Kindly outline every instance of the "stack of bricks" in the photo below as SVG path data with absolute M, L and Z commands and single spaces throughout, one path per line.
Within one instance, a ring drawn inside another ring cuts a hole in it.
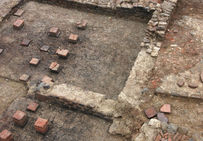
M 186 135 L 178 133 L 178 132 L 174 134 L 162 131 L 156 136 L 156 137 L 154 141 L 160 141 L 164 140 L 169 141 L 188 141 L 192 139 Z

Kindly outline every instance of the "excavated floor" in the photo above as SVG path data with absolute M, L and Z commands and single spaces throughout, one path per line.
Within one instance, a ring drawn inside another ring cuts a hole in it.
M 128 77 L 129 73 L 140 50 L 139 46 L 144 36 L 144 30 L 146 29 L 148 20 L 147 18 L 138 18 L 135 14 L 128 12 L 103 12 L 103 13 L 88 9 L 83 10 L 67 8 L 63 8 L 56 6 L 31 1 L 31 2 L 26 3 L 21 7 L 25 12 L 20 19 L 25 19 L 25 26 L 20 30 L 13 30 L 13 24 L 19 17 L 12 16 L 7 20 L 3 22 L 0 28 L 0 47 L 6 50 L 0 56 L 0 75 L 17 80 L 24 72 L 32 76 L 31 81 L 36 82 L 40 80 L 45 75 L 52 77 L 55 81 L 55 83 L 66 83 L 75 85 L 88 90 L 104 94 L 109 98 L 117 98 L 117 96 L 123 88 Z M 48 68 L 51 62 L 57 61 L 63 68 L 61 72 L 58 74 L 51 73 Z M 55 53 L 58 47 L 71 51 L 67 59 L 59 59 Z M 58 27 L 61 31 L 60 38 L 50 37 L 46 34 L 52 26 Z M 75 27 L 75 23 L 81 20 L 88 20 L 88 28 L 83 31 L 79 30 Z M 68 42 L 68 37 L 71 32 L 79 35 L 79 42 L 76 44 L 72 44 Z M 41 59 L 40 64 L 36 67 L 29 66 L 29 62 L 33 56 Z M 20 46 L 20 44 L 23 39 L 28 39 L 32 40 L 31 44 L 27 47 Z M 39 49 L 44 45 L 50 46 L 49 52 L 41 52 Z

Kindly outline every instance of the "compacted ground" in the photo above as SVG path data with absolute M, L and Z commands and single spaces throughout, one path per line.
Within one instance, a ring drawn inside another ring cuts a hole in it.
M 76 111 L 73 111 L 59 107 L 56 105 L 51 105 L 44 103 L 37 102 L 40 104 L 39 109 L 34 113 L 26 110 L 27 105 L 33 100 L 26 98 L 18 98 L 11 104 L 6 112 L 0 116 L 1 120 L 0 121 L 0 131 L 4 129 L 8 129 L 13 133 L 15 141 L 124 141 L 124 139 L 120 137 L 108 134 L 108 130 L 110 123 L 104 120 L 88 115 L 80 113 Z M 16 111 L 16 110 L 20 110 L 25 112 L 28 116 L 28 121 L 25 127 L 23 128 L 14 125 L 13 121 L 12 116 Z M 37 133 L 34 128 L 34 123 L 38 117 L 45 118 L 49 120 L 49 131 L 44 135 Z
M 81 11 L 76 9 L 65 8 L 34 2 L 29 2 L 21 7 L 26 11 L 20 19 L 25 19 L 25 24 L 24 28 L 18 31 L 14 30 L 12 26 L 17 17 L 11 16 L 8 20 L 4 22 L 0 28 L 0 44 L 5 50 L 0 60 L 1 66 L 0 71 L 0 75 L 17 80 L 21 74 L 26 73 L 32 75 L 32 80 L 39 80 L 45 75 L 49 75 L 58 83 L 70 83 L 85 89 L 105 94 L 111 98 L 116 98 L 119 93 L 122 89 L 128 76 L 134 62 L 140 49 L 139 47 L 144 35 L 144 31 L 146 27 L 147 19 L 141 19 L 132 14 L 119 14 L 121 13 L 113 14 L 104 14 L 96 13 L 90 10 Z M 59 74 L 50 73 L 48 67 L 52 61 L 57 61 L 63 68 Z M 68 59 L 59 59 L 55 54 L 58 47 L 70 50 L 70 53 Z M 52 26 L 58 27 L 61 31 L 60 38 L 48 37 L 47 33 Z M 79 30 L 75 27 L 75 23 L 81 20 L 88 20 L 88 28 L 83 31 Z M 68 37 L 72 33 L 79 34 L 79 42 L 76 44 L 72 44 L 68 42 Z M 40 64 L 36 67 L 29 66 L 29 62 L 33 56 L 41 59 Z M 23 47 L 19 45 L 23 39 L 29 39 L 33 42 L 27 47 Z M 47 45 L 51 47 L 48 53 L 39 50 L 43 45 Z
M 27 91 L 26 90 L 25 86 L 24 85 L 24 84 L 9 80 L 8 79 L 0 78 L 0 116 L 3 112 L 12 102 L 14 100 L 18 97 L 25 96 Z

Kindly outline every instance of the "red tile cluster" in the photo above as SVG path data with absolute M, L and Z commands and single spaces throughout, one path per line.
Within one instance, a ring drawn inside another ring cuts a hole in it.
M 155 141 L 164 141 L 162 140 L 167 141 L 188 141 L 190 138 L 188 136 L 184 135 L 181 134 L 177 132 L 178 133 L 173 134 L 161 131 L 156 137 L 154 140 Z

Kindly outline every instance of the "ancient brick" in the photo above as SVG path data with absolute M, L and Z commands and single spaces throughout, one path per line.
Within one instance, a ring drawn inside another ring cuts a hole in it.
M 66 58 L 68 56 L 69 50 L 65 49 L 57 49 L 56 54 L 60 57 Z
M 151 107 L 145 110 L 146 117 L 147 116 L 149 118 L 151 118 L 157 115 L 157 113 L 154 107 Z
M 164 104 L 160 109 L 161 112 L 166 113 L 171 113 L 171 105 L 169 104 Z
M 46 51 L 48 51 L 50 47 L 46 45 L 44 45 L 39 49 L 42 51 L 48 52 Z
M 28 104 L 30 105 L 27 106 L 27 110 L 34 112 L 36 112 L 39 106 L 40 105 L 34 102 L 32 102 Z
M 23 9 L 18 9 L 14 14 L 14 16 L 19 16 L 17 17 L 23 16 L 21 15 L 25 12 L 24 11 Z
M 77 43 L 79 37 L 77 36 L 79 35 L 73 34 L 71 33 L 69 37 L 69 42 L 72 43 Z
M 21 126 L 21 127 L 25 126 L 25 125 L 27 122 L 27 116 L 24 112 L 17 110 L 19 111 L 15 111 L 17 112 L 13 115 L 13 119 L 16 125 Z
M 80 21 L 82 22 L 77 22 L 76 25 L 78 29 L 85 30 L 87 26 L 87 22 L 85 21 Z
M 54 72 L 57 72 L 57 74 L 60 70 L 60 65 L 56 62 L 52 62 L 49 67 L 50 70 Z
M 39 64 L 40 60 L 36 58 L 32 58 L 30 62 L 31 65 L 37 66 Z
M 25 82 L 27 82 L 29 80 L 30 76 L 26 74 L 24 74 L 18 79 Z
M 13 137 L 11 132 L 5 129 L 6 130 L 3 130 L 0 134 L 0 141 L 13 141 Z
M 17 30 L 21 29 L 24 25 L 24 20 L 19 19 L 15 21 L 13 25 L 14 29 L 18 29 Z
M 51 27 L 53 28 L 50 28 L 49 32 L 49 36 L 58 37 L 59 37 L 60 33 L 60 32 L 59 28 L 55 27 Z
M 25 47 L 29 46 L 29 45 L 31 42 L 32 41 L 28 39 L 24 39 L 21 43 L 21 46 L 27 46 Z
M 48 130 L 48 121 L 49 120 L 45 119 L 39 117 L 36 121 L 34 125 L 36 131 L 40 133 L 45 134 Z

